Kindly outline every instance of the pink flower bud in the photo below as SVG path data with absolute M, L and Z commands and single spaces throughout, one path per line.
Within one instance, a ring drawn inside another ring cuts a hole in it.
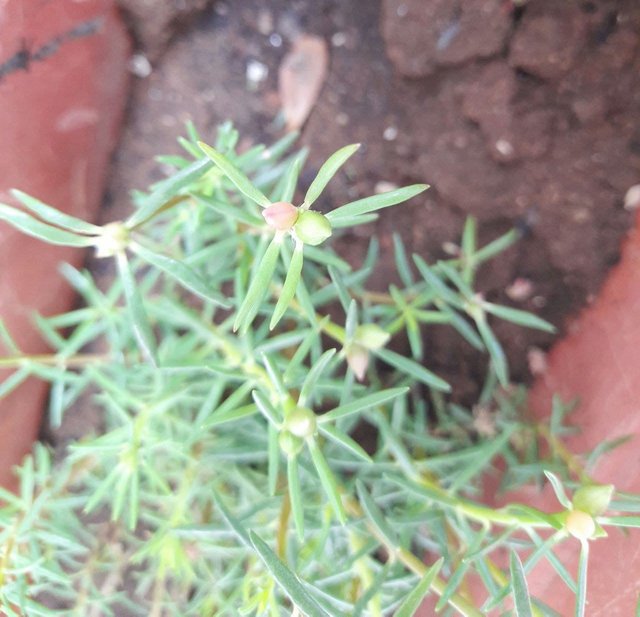
M 286 202 L 276 202 L 264 209 L 262 213 L 265 220 L 270 227 L 279 231 L 287 231 L 292 228 L 298 218 L 298 210 L 293 204 Z
M 346 355 L 347 363 L 353 372 L 358 381 L 362 381 L 364 380 L 369 363 L 369 351 L 364 347 L 356 343 L 349 346 Z

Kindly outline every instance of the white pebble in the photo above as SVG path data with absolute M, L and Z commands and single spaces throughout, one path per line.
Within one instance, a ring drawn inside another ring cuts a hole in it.
M 390 126 L 386 128 L 385 129 L 383 133 L 383 138 L 387 141 L 392 141 L 396 139 L 398 135 L 398 130 L 396 127 Z
M 624 198 L 624 208 L 628 210 L 633 210 L 640 207 L 640 184 L 637 184 L 630 187 L 627 191 Z
M 152 72 L 152 66 L 146 56 L 142 54 L 133 54 L 129 60 L 128 67 L 130 72 L 134 75 L 139 78 L 145 78 L 149 76 Z
M 262 82 L 267 78 L 269 70 L 265 64 L 256 60 L 249 60 L 246 69 L 246 78 L 249 87 L 253 89 L 257 87 Z

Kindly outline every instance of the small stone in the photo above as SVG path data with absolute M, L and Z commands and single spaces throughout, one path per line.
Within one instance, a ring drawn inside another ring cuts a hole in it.
M 257 19 L 257 28 L 259 32 L 265 36 L 269 34 L 273 31 L 273 17 L 270 11 L 263 9 L 259 11 Z
M 510 299 L 519 302 L 527 300 L 532 294 L 534 290 L 534 286 L 531 280 L 521 277 L 517 277 L 505 290 L 505 292 Z
M 398 189 L 398 184 L 388 181 L 380 181 L 375 184 L 374 190 L 374 194 L 381 194 L 392 191 Z
M 514 148 L 512 144 L 508 141 L 504 139 L 500 139 L 495 142 L 495 147 L 498 153 L 505 157 L 512 157 L 514 153 Z
M 331 42 L 334 47 L 340 47 L 344 46 L 347 40 L 347 35 L 343 32 L 337 32 L 333 34 L 331 38 Z
M 272 33 L 269 37 L 269 42 L 271 46 L 277 48 L 281 47 L 283 40 L 281 35 L 277 33 Z
M 251 90 L 255 90 L 268 76 L 269 68 L 263 63 L 256 60 L 249 60 L 246 69 L 246 77 L 248 88 Z
M 398 130 L 396 127 L 390 126 L 386 128 L 385 129 L 383 133 L 383 138 L 387 141 L 392 141 L 396 139 L 398 135 Z
M 143 54 L 135 54 L 131 56 L 128 65 L 129 71 L 135 76 L 142 79 L 148 77 L 152 72 L 152 66 L 147 57 Z
M 548 368 L 547 355 L 544 351 L 536 347 L 531 347 L 527 352 L 527 359 L 529 370 L 532 376 L 537 376 L 545 374 Z
M 624 198 L 624 208 L 628 210 L 634 210 L 640 207 L 640 184 L 637 184 L 630 187 L 627 191 Z

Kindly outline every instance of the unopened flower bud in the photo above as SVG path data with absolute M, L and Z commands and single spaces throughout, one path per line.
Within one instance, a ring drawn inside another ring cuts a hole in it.
M 111 257 L 125 250 L 129 242 L 129 231 L 122 222 L 115 222 L 105 225 L 101 229 L 101 234 L 95 239 L 96 257 L 100 258 L 107 257 Z
M 262 213 L 265 220 L 270 227 L 279 231 L 288 231 L 294 226 L 299 215 L 299 211 L 293 204 L 286 202 L 276 202 L 264 209 Z
M 325 216 L 318 212 L 312 211 L 302 211 L 299 215 L 294 227 L 295 234 L 303 243 L 313 246 L 319 245 L 332 235 L 332 231 L 330 222 Z
M 363 381 L 369 364 L 369 351 L 361 345 L 356 343 L 349 346 L 346 355 L 347 363 L 349 367 L 353 372 L 358 381 Z
M 376 350 L 384 347 L 390 338 L 390 334 L 375 324 L 365 324 L 357 326 L 355 334 L 355 341 L 363 347 L 369 350 Z
M 316 433 L 317 427 L 317 421 L 315 413 L 310 409 L 303 407 L 297 407 L 285 418 L 285 426 L 287 430 L 295 436 L 304 439 L 311 437 Z
M 302 439 L 296 436 L 287 430 L 283 430 L 279 433 L 278 440 L 280 448 L 287 456 L 295 456 L 302 450 L 304 443 Z
M 580 510 L 571 510 L 567 515 L 565 523 L 565 528 L 571 535 L 580 540 L 586 540 L 592 538 L 596 530 L 596 524 L 592 516 Z
M 574 494 L 572 502 L 575 509 L 585 512 L 593 516 L 598 516 L 603 514 L 609 507 L 613 495 L 614 485 L 606 485 L 594 484 L 592 485 L 586 485 L 578 488 Z

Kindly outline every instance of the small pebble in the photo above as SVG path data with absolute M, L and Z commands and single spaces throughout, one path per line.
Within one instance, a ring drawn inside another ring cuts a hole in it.
M 453 242 L 447 241 L 442 244 L 441 247 L 444 253 L 448 255 L 456 257 L 460 255 L 461 251 L 459 246 Z
M 131 56 L 128 65 L 129 71 L 135 76 L 142 79 L 148 77 L 152 72 L 152 65 L 144 54 L 135 54 Z
M 347 38 L 345 33 L 343 32 L 337 32 L 333 34 L 331 38 L 331 42 L 334 47 L 340 47 L 345 45 Z
M 341 126 L 346 126 L 349 122 L 349 116 L 345 113 L 342 112 L 337 114 L 336 119 L 336 123 Z
M 398 130 L 396 127 L 390 126 L 386 128 L 385 129 L 383 133 L 383 138 L 387 141 L 392 141 L 396 139 L 398 135 Z
M 636 209 L 640 207 L 640 184 L 637 184 L 630 187 L 627 191 L 624 198 L 624 208 L 628 210 L 632 210 Z
M 511 157 L 514 153 L 514 149 L 511 143 L 504 139 L 500 139 L 496 141 L 495 146 L 496 150 L 502 155 L 506 157 Z
M 547 354 L 542 350 L 536 347 L 531 347 L 527 353 L 527 358 L 529 370 L 533 377 L 546 373 L 548 367 Z
M 392 182 L 386 181 L 379 181 L 374 188 L 374 193 L 379 194 L 384 193 L 398 189 L 398 185 Z
M 259 13 L 257 19 L 257 28 L 259 32 L 265 36 L 269 34 L 273 31 L 273 18 L 271 12 L 265 9 L 261 9 Z
M 269 37 L 269 42 L 271 46 L 277 48 L 281 47 L 283 40 L 280 34 L 276 33 L 272 33 Z
M 408 6 L 406 4 L 402 4 L 400 5 L 399 5 L 396 12 L 399 17 L 404 17 L 408 14 L 409 10 Z
M 521 302 L 527 300 L 532 295 L 534 288 L 532 281 L 522 277 L 517 277 L 505 290 L 507 296 L 514 301 Z
M 249 89 L 256 89 L 259 84 L 267 78 L 269 70 L 265 64 L 256 60 L 249 60 L 246 69 L 246 78 Z

